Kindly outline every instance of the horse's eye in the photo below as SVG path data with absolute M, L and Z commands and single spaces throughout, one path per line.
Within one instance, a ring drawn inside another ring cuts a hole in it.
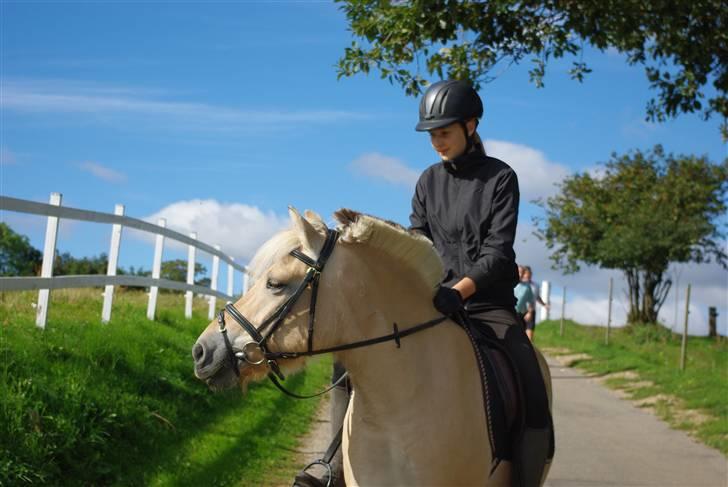
M 266 283 L 266 287 L 269 289 L 274 290 L 279 290 L 285 287 L 285 284 L 282 283 L 273 279 L 268 279 Z

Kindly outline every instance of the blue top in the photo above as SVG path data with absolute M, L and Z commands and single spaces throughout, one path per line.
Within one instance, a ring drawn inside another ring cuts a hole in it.
M 517 302 L 516 303 L 515 308 L 518 313 L 524 314 L 529 310 L 528 303 L 533 303 L 535 299 L 533 292 L 529 283 L 519 282 L 514 289 L 514 294 Z

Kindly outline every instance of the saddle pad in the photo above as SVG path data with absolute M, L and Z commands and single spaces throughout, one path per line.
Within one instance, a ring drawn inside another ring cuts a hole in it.
M 513 368 L 504 352 L 495 347 L 494 344 L 474 335 L 468 326 L 464 326 L 476 356 L 483 390 L 486 419 L 489 429 L 489 439 L 493 456 L 494 468 L 502 460 L 512 460 L 512 431 L 519 414 L 520 390 Z

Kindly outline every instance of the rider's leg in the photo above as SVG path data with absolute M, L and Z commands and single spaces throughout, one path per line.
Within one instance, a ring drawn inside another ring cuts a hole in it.
M 524 324 L 514 311 L 502 309 L 478 313 L 470 316 L 474 326 L 474 331 L 497 341 L 504 348 L 517 369 L 523 391 L 524 422 L 516 433 L 514 444 L 514 465 L 517 471 L 514 477 L 514 485 L 521 487 L 539 486 L 545 466 L 553 455 L 553 436 L 552 423 L 545 386 L 539 365 L 532 344 L 524 332 Z

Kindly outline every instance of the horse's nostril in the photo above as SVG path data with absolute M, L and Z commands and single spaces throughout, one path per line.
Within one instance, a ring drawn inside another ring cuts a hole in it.
M 203 346 L 200 343 L 196 343 L 193 347 L 192 352 L 193 358 L 195 362 L 195 363 L 199 363 L 203 359 L 205 355 L 205 351 Z

